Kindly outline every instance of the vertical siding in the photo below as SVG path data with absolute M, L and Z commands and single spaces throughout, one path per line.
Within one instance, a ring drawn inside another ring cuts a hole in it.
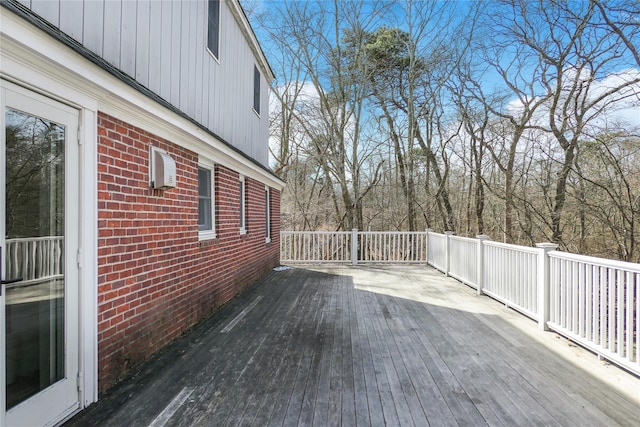
M 180 1 L 173 1 L 171 4 L 171 23 L 170 36 L 170 56 L 162 61 L 166 66 L 170 68 L 169 82 L 170 86 L 169 97 L 164 99 L 166 99 L 178 107 L 179 105 L 180 71 L 181 61 L 183 58 L 181 56 L 181 40 L 180 36 L 181 32 L 181 20 L 182 10 Z
M 136 59 L 136 38 L 142 35 L 136 33 L 137 11 L 137 2 L 129 1 L 122 1 L 120 35 L 120 69 L 130 76 L 135 77 Z M 142 38 L 148 37 L 148 33 L 143 35 Z
M 86 0 L 82 1 L 38 0 L 20 0 L 36 13 L 130 76 L 233 145 L 265 165 L 268 160 L 268 84 L 263 73 L 261 83 L 261 116 L 256 115 L 253 110 L 253 69 L 256 59 L 243 33 L 226 1 L 220 1 L 220 49 L 218 62 L 206 49 L 208 4 L 205 0 Z
M 196 82 L 198 57 L 202 57 L 206 51 L 198 49 L 196 48 L 200 46 L 197 42 L 198 37 L 197 30 L 197 21 L 201 20 L 198 14 L 198 2 L 189 2 L 189 15 L 190 19 L 189 24 L 189 28 L 188 49 L 189 53 L 188 64 L 187 93 L 187 105 L 186 112 L 190 117 L 195 118 L 196 93 L 197 93 L 198 86 Z
M 207 61 L 209 64 L 209 69 L 208 78 L 209 82 L 208 101 L 208 113 L 209 117 L 208 124 L 208 129 L 220 129 L 221 106 L 221 101 L 224 95 L 220 94 L 220 89 L 222 86 L 222 68 L 220 63 L 210 54 Z
M 81 43 L 83 42 L 83 20 L 85 4 L 84 2 L 61 1 L 60 4 L 60 28 L 62 31 Z
M 59 19 L 60 7 L 59 0 L 31 0 L 31 10 L 35 13 L 49 22 L 58 28 L 60 23 Z
M 135 76 L 136 80 L 146 87 L 149 87 L 149 75 L 150 55 L 149 55 L 151 43 L 150 34 L 150 0 L 140 0 L 137 2 L 136 19 L 136 31 Z
M 103 51 L 104 5 L 104 0 L 96 0 L 92 1 L 84 2 L 83 15 L 83 35 L 82 42 L 85 47 L 98 55 L 102 57 Z
M 203 89 L 203 62 L 208 56 L 206 49 L 206 38 L 207 34 L 204 30 L 206 21 L 198 17 L 206 16 L 207 13 L 206 2 L 198 2 L 196 5 L 196 20 L 194 36 L 195 42 L 196 59 L 195 68 L 195 78 L 193 90 L 194 92 L 194 117 L 199 123 L 203 123 L 202 107 Z
M 201 118 L 200 123 L 208 127 L 210 122 L 209 113 L 209 103 L 210 99 L 209 95 L 210 79 L 210 70 L 212 66 L 212 59 L 206 47 L 206 37 L 203 41 L 205 55 L 202 56 L 202 63 L 201 90 L 198 92 L 201 92 Z M 203 22 L 203 31 L 206 36 L 206 26 Z M 205 16 L 206 14 L 206 7 L 205 9 Z
M 180 32 L 173 35 L 178 37 L 180 41 L 180 46 L 179 57 L 174 58 L 179 60 L 180 69 L 179 70 L 180 75 L 179 82 L 178 97 L 172 97 L 172 101 L 176 105 L 183 111 L 188 113 L 188 81 L 192 58 L 190 54 L 191 52 L 191 47 L 189 43 L 189 37 L 191 32 L 190 23 L 190 6 L 191 2 L 187 1 L 182 2 Z
M 162 28 L 164 23 L 163 10 L 163 2 L 157 1 L 150 1 L 148 29 L 149 38 L 148 65 L 147 69 L 148 79 L 148 88 L 157 94 L 161 94 L 161 74 Z M 160 26 L 155 24 L 160 22 Z
M 169 100 L 171 95 L 171 75 L 172 67 L 170 63 L 171 53 L 171 46 L 172 40 L 171 35 L 173 20 L 173 7 L 172 2 L 166 0 L 161 2 L 161 28 L 158 29 L 155 21 L 151 28 L 152 36 L 159 32 L 161 37 L 160 56 L 160 68 L 156 70 L 152 68 L 150 69 L 151 73 L 158 73 L 160 81 L 160 95 L 164 100 Z
M 120 0 L 110 0 L 104 2 L 104 15 L 103 38 L 103 46 L 102 57 L 113 66 L 120 68 L 120 41 L 121 19 L 121 9 L 122 5 Z M 87 23 L 87 25 L 91 25 L 93 23 Z

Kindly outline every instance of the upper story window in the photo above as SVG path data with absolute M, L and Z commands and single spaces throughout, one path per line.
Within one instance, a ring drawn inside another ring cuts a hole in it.
M 207 45 L 208 49 L 213 55 L 217 59 L 219 59 L 219 51 L 220 17 L 220 4 L 219 0 L 208 0 L 208 36 Z
M 240 234 L 247 234 L 246 223 L 246 182 L 244 176 L 240 176 L 239 185 L 239 204 L 240 208 L 239 212 Z
M 198 168 L 198 220 L 199 236 L 201 240 L 208 239 L 216 237 L 215 228 L 215 224 L 214 171 L 213 167 L 203 166 Z
M 254 111 L 258 114 L 260 114 L 260 85 L 261 75 L 257 67 L 254 64 L 254 74 L 253 107 Z

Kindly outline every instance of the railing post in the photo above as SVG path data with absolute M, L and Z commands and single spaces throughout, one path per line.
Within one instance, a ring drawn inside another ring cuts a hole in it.
M 445 271 L 445 275 L 449 277 L 450 267 L 450 260 L 451 256 L 450 249 L 450 237 L 455 234 L 454 233 L 453 231 L 445 231 L 446 240 L 445 253 L 446 251 Z
M 535 246 L 540 249 L 538 264 L 538 319 L 539 329 L 544 330 L 548 330 L 547 324 L 550 318 L 550 265 L 548 253 L 549 252 L 558 248 L 558 245 L 553 243 L 539 243 Z
M 477 288 L 477 294 L 482 296 L 482 290 L 484 286 L 484 241 L 490 239 L 489 235 L 482 234 L 475 237 L 478 239 L 477 250 L 477 276 L 476 280 Z
M 430 242 L 430 237 L 429 235 L 432 231 L 432 229 L 428 228 L 426 230 L 426 259 L 427 265 L 430 265 L 430 250 L 429 246 Z
M 356 228 L 352 229 L 351 242 L 351 257 L 352 265 L 357 265 L 358 261 L 358 255 L 357 251 L 358 241 L 358 230 L 359 229 Z

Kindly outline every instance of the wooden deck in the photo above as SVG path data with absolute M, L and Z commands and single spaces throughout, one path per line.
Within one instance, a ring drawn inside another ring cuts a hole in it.
M 477 296 L 474 290 L 427 267 L 364 267 L 324 266 L 274 272 L 142 368 L 67 425 L 72 426 L 200 426 L 270 426 L 398 425 L 407 426 L 481 425 L 636 426 L 640 420 L 640 379 L 604 362 L 554 334 L 538 330 L 537 324 L 485 296 Z

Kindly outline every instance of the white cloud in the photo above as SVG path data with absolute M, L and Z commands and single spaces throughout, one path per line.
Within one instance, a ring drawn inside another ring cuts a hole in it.
M 628 69 L 612 73 L 600 80 L 593 80 L 587 70 L 581 70 L 581 80 L 588 85 L 588 100 L 595 100 L 613 88 L 629 83 L 630 85 L 611 95 L 593 108 L 591 112 L 595 112 L 598 108 L 603 108 L 603 112 L 591 122 L 591 126 L 600 127 L 611 124 L 626 125 L 632 127 L 640 127 L 640 70 L 634 69 Z M 506 105 L 505 110 L 508 114 L 517 115 L 522 112 L 524 106 L 520 99 L 513 99 Z M 548 107 L 542 106 L 531 120 L 542 127 L 548 123 Z M 575 72 L 568 68 L 564 73 L 566 85 L 566 92 L 569 93 L 574 82 Z M 539 97 L 533 100 L 538 101 Z

